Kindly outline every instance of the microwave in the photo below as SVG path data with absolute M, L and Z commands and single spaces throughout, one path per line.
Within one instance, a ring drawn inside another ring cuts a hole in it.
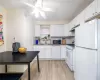
M 53 40 L 53 44 L 61 44 L 61 40 Z

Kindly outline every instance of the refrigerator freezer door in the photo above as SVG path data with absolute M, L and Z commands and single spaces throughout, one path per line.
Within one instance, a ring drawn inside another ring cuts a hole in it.
M 93 20 L 93 21 L 88 22 L 83 25 L 85 26 L 81 26 L 77 28 L 76 27 L 75 34 L 75 45 L 78 46 L 79 46 L 92 49 L 97 49 L 97 28 L 96 23 L 97 25 L 97 20 Z
M 76 48 L 75 52 L 76 50 L 76 55 L 75 62 L 76 60 L 75 65 L 75 80 L 98 80 L 96 79 L 97 77 L 97 51 L 95 50 L 91 50 L 83 48 L 76 47 L 75 50 Z

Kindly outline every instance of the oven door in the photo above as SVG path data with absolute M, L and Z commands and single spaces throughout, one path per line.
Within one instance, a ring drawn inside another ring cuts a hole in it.
M 73 50 L 69 49 L 66 49 L 66 62 L 68 66 L 72 71 L 73 69 Z

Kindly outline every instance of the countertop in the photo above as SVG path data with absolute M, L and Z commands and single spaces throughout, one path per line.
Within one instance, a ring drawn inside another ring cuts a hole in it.
M 39 45 L 34 44 L 34 45 L 39 46 L 63 46 L 63 44 L 37 44 Z M 64 46 L 66 46 L 65 44 Z
M 75 47 L 75 44 L 67 44 L 68 46 Z
M 74 47 L 76 45 L 72 44 L 65 44 L 65 45 L 61 44 L 37 44 L 39 45 L 33 44 L 36 46 L 68 46 L 66 45 L 71 46 Z

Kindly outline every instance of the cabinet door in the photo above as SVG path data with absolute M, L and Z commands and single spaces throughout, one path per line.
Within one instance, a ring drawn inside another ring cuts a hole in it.
M 64 36 L 68 36 L 69 32 L 69 25 L 67 24 L 65 25 L 64 26 Z
M 95 15 L 96 9 L 96 1 L 94 1 L 86 8 L 85 13 L 85 20 L 87 20 Z
M 96 4 L 97 10 L 96 8 L 97 11 L 95 12 L 100 13 L 100 0 L 96 0 Z
M 39 58 L 46 58 L 45 51 L 44 47 L 42 46 L 34 46 L 34 50 L 36 51 L 40 51 L 39 54 Z
M 61 53 L 60 46 L 52 46 L 52 59 L 60 59 L 61 57 Z
M 51 25 L 50 30 L 50 35 L 53 36 L 64 36 L 64 25 Z
M 74 22 L 73 19 L 70 23 L 70 31 L 74 26 Z
M 65 59 L 66 57 L 66 46 L 61 46 L 61 59 Z
M 51 53 L 51 46 L 45 46 L 44 50 L 45 52 L 45 58 L 47 59 L 51 59 L 52 58 Z
M 40 25 L 36 25 L 35 28 L 35 37 L 40 37 Z
M 76 47 L 75 50 L 76 48 L 76 57 L 75 70 L 75 80 L 96 80 L 97 74 L 97 51 L 96 50 L 92 50 L 81 48 Z
M 51 46 L 34 46 L 34 50 L 36 51 L 40 51 L 39 56 L 39 58 L 44 59 L 51 59 Z
M 85 10 L 84 10 L 79 14 L 80 16 L 79 21 L 80 25 L 84 25 L 85 21 Z

